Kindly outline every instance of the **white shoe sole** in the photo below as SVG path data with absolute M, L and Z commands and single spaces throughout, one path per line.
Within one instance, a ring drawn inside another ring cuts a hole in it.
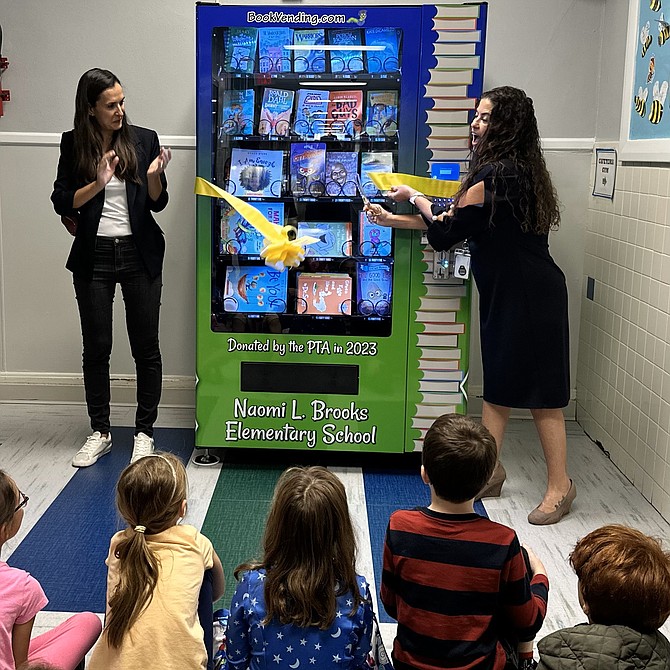
M 94 458 L 89 461 L 85 462 L 76 462 L 76 456 L 72 459 L 71 465 L 76 468 L 80 468 L 89 467 L 95 464 L 99 459 L 101 457 L 107 454 L 111 451 L 112 447 L 112 443 L 110 441 L 109 445 Z

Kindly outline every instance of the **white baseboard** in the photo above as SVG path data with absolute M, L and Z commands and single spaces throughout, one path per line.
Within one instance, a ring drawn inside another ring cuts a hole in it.
M 51 402 L 84 403 L 84 395 L 82 375 L 55 373 L 48 374 L 26 373 L 0 373 L 0 402 L 24 402 L 47 403 Z M 161 405 L 177 407 L 191 408 L 195 407 L 195 380 L 192 376 L 163 376 Z M 114 403 L 131 405 L 135 403 L 135 375 L 121 376 L 113 375 L 111 379 L 112 395 Z M 468 386 L 468 414 L 472 416 L 481 416 L 483 399 L 481 386 Z M 565 420 L 576 420 L 576 395 L 573 389 L 569 405 L 564 410 Z M 529 410 L 512 409 L 512 418 L 532 418 Z
M 71 403 L 81 403 L 85 401 L 82 375 L 58 373 L 47 374 L 25 373 L 0 373 L 0 402 Z M 163 376 L 161 405 L 190 408 L 195 407 L 195 380 L 192 376 Z M 112 375 L 111 380 L 112 399 L 115 404 L 135 404 L 136 399 L 135 375 L 122 376 Z

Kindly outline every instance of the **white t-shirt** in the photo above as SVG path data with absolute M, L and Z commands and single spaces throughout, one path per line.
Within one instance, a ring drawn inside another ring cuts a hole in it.
M 101 218 L 99 223 L 97 235 L 107 237 L 119 237 L 128 236 L 132 234 L 130 226 L 126 188 L 125 182 L 121 181 L 114 175 L 105 188 L 105 198 Z

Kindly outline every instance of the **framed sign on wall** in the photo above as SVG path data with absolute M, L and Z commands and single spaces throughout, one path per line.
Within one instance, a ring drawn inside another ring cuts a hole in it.
M 621 132 L 621 160 L 634 161 L 670 162 L 670 111 L 665 109 L 670 77 L 670 0 L 630 0 L 629 12 Z

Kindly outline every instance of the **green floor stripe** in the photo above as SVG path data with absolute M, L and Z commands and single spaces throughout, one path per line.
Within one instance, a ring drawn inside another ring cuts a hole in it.
M 226 581 L 226 588 L 224 596 L 214 607 L 229 607 L 236 585 L 233 573 L 234 568 L 242 562 L 258 556 L 267 513 L 277 479 L 286 467 L 281 465 L 273 466 L 260 466 L 236 464 L 224 464 L 219 477 L 202 529 L 203 534 L 210 538 L 222 562 Z

